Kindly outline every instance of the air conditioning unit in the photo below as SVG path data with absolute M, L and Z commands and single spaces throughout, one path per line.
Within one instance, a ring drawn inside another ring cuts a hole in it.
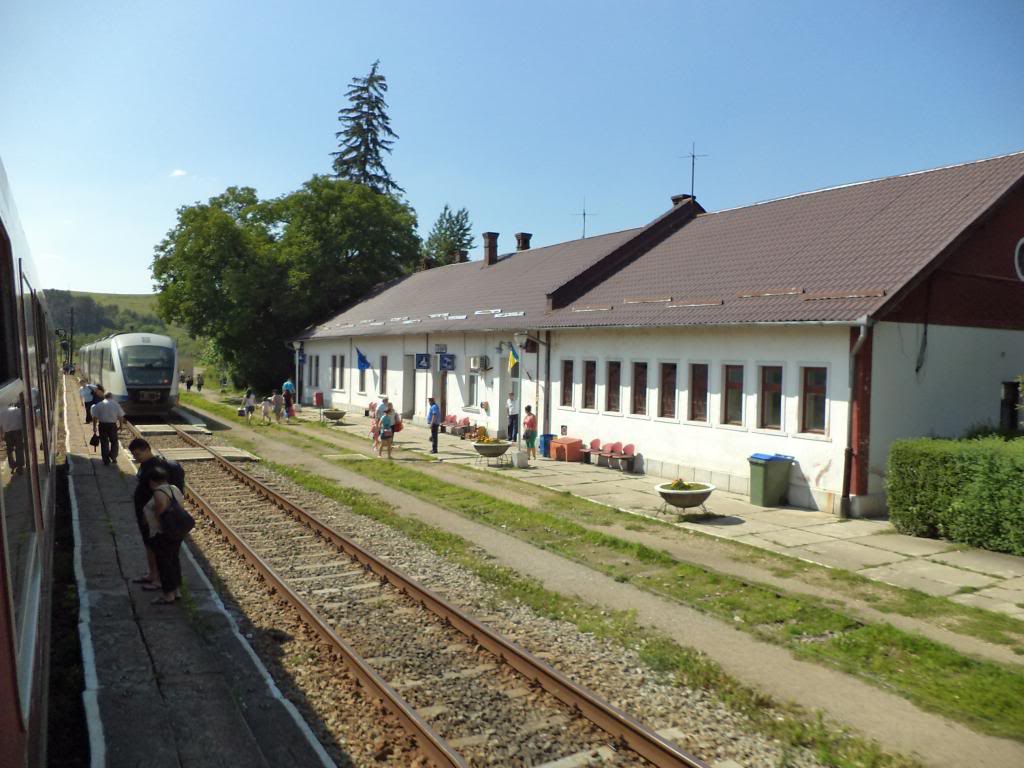
M 482 355 L 480 356 L 470 356 L 468 360 L 469 362 L 469 371 L 476 372 L 484 371 L 489 369 L 489 361 L 487 355 Z

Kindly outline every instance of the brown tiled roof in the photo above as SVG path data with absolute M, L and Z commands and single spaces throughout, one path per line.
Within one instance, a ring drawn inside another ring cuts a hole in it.
M 984 161 L 845 186 L 699 216 L 637 260 L 593 288 L 579 292 L 570 303 L 548 315 L 546 327 L 691 325 L 696 324 L 820 321 L 850 322 L 875 313 L 1024 176 L 1024 152 Z M 613 307 L 602 311 L 578 311 L 595 307 Z M 661 301 L 628 302 L 636 298 Z
M 475 261 L 413 274 L 305 334 L 301 338 L 475 330 L 591 326 L 660 326 L 778 322 L 850 322 L 878 312 L 1024 177 L 1024 152 L 989 160 L 818 191 L 721 212 L 698 215 L 638 257 L 615 262 L 616 254 L 650 238 L 650 226 L 511 254 L 489 268 Z M 599 281 L 587 278 L 610 260 L 623 266 Z M 466 319 L 430 318 L 430 314 L 466 315 Z M 498 308 L 505 316 L 474 313 Z
M 485 266 L 483 261 L 473 261 L 421 271 L 404 278 L 329 320 L 301 334 L 298 338 L 323 338 L 357 335 L 392 335 L 470 330 L 535 328 L 543 324 L 547 308 L 546 293 L 561 284 L 628 240 L 639 230 L 628 230 L 504 255 L 492 266 Z

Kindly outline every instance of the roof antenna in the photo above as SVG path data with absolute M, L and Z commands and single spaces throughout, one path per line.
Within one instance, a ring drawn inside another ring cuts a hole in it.
M 588 212 L 586 208 L 586 200 L 584 196 L 583 203 L 583 208 L 581 213 L 571 214 L 573 215 L 582 217 L 582 239 L 586 239 L 586 221 L 588 216 L 595 216 L 600 214 Z
M 694 199 L 695 160 L 698 158 L 708 157 L 710 155 L 704 154 L 695 154 L 695 142 L 691 142 L 691 152 L 679 157 L 684 158 L 689 157 L 691 160 L 691 191 L 690 196 Z

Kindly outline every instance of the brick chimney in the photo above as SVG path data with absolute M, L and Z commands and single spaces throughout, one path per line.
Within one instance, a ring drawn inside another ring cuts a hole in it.
M 671 196 L 671 200 L 674 207 L 686 201 L 691 200 L 695 200 L 695 198 L 689 194 L 677 194 Z
M 517 246 L 517 251 L 522 251 L 530 249 L 530 242 L 532 237 L 531 233 L 520 232 L 515 234 Z
M 457 263 L 463 263 L 468 262 L 469 259 L 468 254 L 468 250 L 458 250 Z
M 484 232 L 482 236 L 484 243 L 484 258 L 485 266 L 490 266 L 495 265 L 498 259 L 497 242 L 500 233 L 496 232 Z

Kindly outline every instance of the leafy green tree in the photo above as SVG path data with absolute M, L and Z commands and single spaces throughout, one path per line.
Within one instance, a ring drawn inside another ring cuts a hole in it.
M 367 76 L 353 78 L 346 95 L 350 105 L 339 110 L 338 119 L 344 127 L 335 134 L 339 142 L 339 151 L 332 153 L 335 176 L 364 185 L 379 193 L 388 195 L 404 192 L 394 181 L 384 166 L 382 153 L 391 153 L 394 140 L 399 136 L 391 129 L 385 97 L 388 87 L 386 78 L 378 72 L 380 61 L 376 60 Z
M 232 188 L 205 203 L 180 208 L 176 225 L 157 247 L 151 271 L 159 291 L 158 312 L 164 319 L 184 325 L 193 337 L 207 337 L 213 346 L 209 353 L 224 360 L 234 378 L 265 390 L 277 385 L 291 369 L 292 357 L 284 343 L 310 325 L 321 322 L 383 281 L 399 277 L 410 271 L 419 249 L 415 215 L 409 207 L 392 197 L 377 194 L 364 185 L 317 175 L 295 192 L 273 200 L 261 201 L 252 188 Z
M 460 250 L 470 250 L 473 246 L 472 228 L 467 208 L 462 208 L 453 213 L 446 203 L 423 246 L 423 266 L 440 266 L 457 262 Z

